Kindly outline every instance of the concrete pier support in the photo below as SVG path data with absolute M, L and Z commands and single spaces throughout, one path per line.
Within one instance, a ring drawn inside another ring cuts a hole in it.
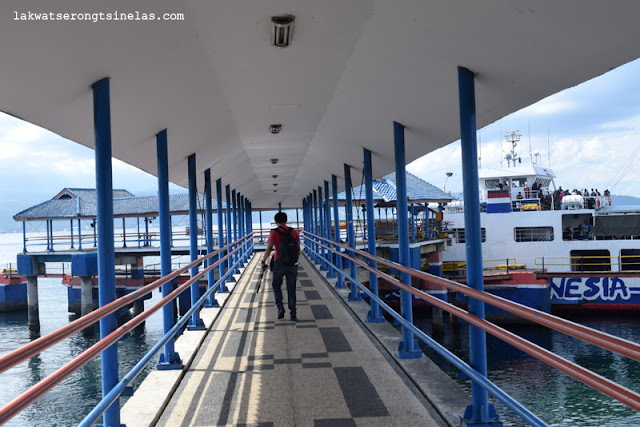
M 27 289 L 28 311 L 28 327 L 30 331 L 40 331 L 39 313 L 38 292 L 38 281 L 37 276 L 27 276 Z
M 92 312 L 93 310 L 93 284 L 92 277 L 84 275 L 80 276 L 81 282 L 81 315 L 84 316 Z

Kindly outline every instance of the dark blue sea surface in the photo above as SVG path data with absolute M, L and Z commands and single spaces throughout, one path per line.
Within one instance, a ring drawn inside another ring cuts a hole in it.
M 640 426 L 640 413 L 609 397 L 554 369 L 497 338 L 487 334 L 488 378 L 551 426 Z M 634 391 L 640 392 L 640 363 L 541 326 L 533 325 L 509 325 L 504 327 L 512 332 L 545 348 L 570 361 L 589 369 Z M 623 315 L 597 315 L 593 314 L 569 318 L 575 322 L 636 342 L 640 341 L 640 315 L 629 312 Z M 468 325 L 462 323 L 456 326 L 445 320 L 444 334 L 432 335 L 435 339 L 468 363 Z M 448 375 L 457 380 L 470 394 L 470 380 L 458 380 L 458 370 L 427 346 L 422 344 L 424 353 L 434 360 Z M 491 396 L 490 398 L 505 425 L 517 426 L 528 425 Z M 431 317 L 418 315 L 414 320 L 427 334 L 432 332 Z
M 489 378 L 552 426 L 640 426 L 640 414 L 618 402 L 553 369 L 503 342 L 487 335 Z M 58 426 L 77 425 L 101 398 L 100 361 L 98 357 L 71 376 L 9 422 L 8 426 Z M 539 326 L 507 326 L 511 331 L 635 391 L 640 392 L 640 363 L 628 359 Z M 98 337 L 97 331 L 94 336 L 77 334 L 23 363 L 0 375 L 0 405 L 4 405 L 95 343 Z M 77 317 L 67 312 L 67 293 L 59 279 L 47 279 L 39 278 L 39 294 L 41 327 L 40 336 L 66 325 Z M 118 344 L 121 377 L 162 337 L 162 320 L 158 312 Z M 590 316 L 571 319 L 577 322 L 636 342 L 640 342 L 640 316 L 634 312 L 622 316 Z M 26 313 L 8 314 L 0 313 L 0 355 L 16 349 L 38 337 L 28 331 Z M 444 334 L 433 337 L 464 360 L 468 361 L 468 325 L 455 326 L 446 321 Z M 15 263 L 15 256 L 22 248 L 21 234 L 0 234 L 0 269 L 9 263 Z M 519 418 L 490 396 L 505 424 L 515 426 L 525 425 Z M 427 347 L 423 351 L 453 378 L 457 378 L 457 370 Z M 425 332 L 432 334 L 431 316 L 422 316 L 416 312 L 416 322 Z M 149 370 L 155 368 L 157 357 L 136 380 L 136 386 Z M 161 297 L 156 291 L 152 299 L 145 302 L 147 308 Z M 459 381 L 465 389 L 470 390 L 470 381 Z

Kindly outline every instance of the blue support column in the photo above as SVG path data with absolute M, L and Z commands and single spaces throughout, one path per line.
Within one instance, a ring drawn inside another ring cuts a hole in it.
M 411 267 L 408 226 L 408 216 L 405 157 L 404 126 L 394 121 L 394 141 L 397 196 L 397 219 L 399 254 L 399 263 L 407 267 Z M 423 355 L 411 331 L 403 325 L 402 330 L 403 339 L 399 346 L 397 354 L 399 358 L 418 358 Z M 401 289 L 401 313 L 404 319 L 413 324 L 412 303 L 412 295 L 408 292 Z M 411 286 L 411 276 L 406 273 L 401 273 L 400 279 L 402 283 Z
M 232 216 L 234 242 L 239 239 L 239 230 L 238 209 L 236 192 L 235 188 L 232 192 Z M 241 255 L 240 251 L 236 251 L 233 257 L 235 265 L 240 259 Z M 239 267 L 238 268 L 237 264 L 233 274 L 240 274 Z M 234 246 L 234 249 L 238 247 Z
M 158 187 L 159 211 L 160 245 L 160 258 L 161 276 L 165 276 L 171 273 L 171 226 L 169 192 L 167 141 L 167 131 L 164 130 L 156 135 L 157 153 Z M 158 369 L 182 369 L 183 365 L 181 360 L 177 352 L 175 352 L 175 338 L 171 338 L 165 345 L 159 358 Z M 162 309 L 163 317 L 163 334 L 167 334 L 171 328 L 175 325 L 174 303 L 165 305 Z M 174 281 L 162 285 L 162 294 L 163 298 L 173 291 Z
M 227 244 L 229 244 L 233 241 L 232 232 L 232 214 L 231 210 L 232 208 L 233 202 L 231 198 L 231 194 L 230 185 L 226 185 L 225 190 L 227 203 L 226 210 L 226 224 Z M 233 263 L 233 256 L 227 257 L 227 271 L 231 271 Z M 235 278 L 233 277 L 233 273 L 231 273 L 226 281 L 229 283 L 235 282 Z
M 224 224 L 223 213 L 222 198 L 223 200 L 222 191 L 222 184 L 221 179 L 217 179 L 216 182 L 217 206 L 218 234 L 218 250 L 225 246 L 225 241 Z M 218 293 L 228 293 L 228 289 L 226 286 L 226 281 L 222 280 L 218 289 Z M 225 262 L 219 263 L 219 276 L 221 279 L 224 275 L 226 270 L 225 267 Z M 224 257 L 224 255 L 221 251 L 218 257 L 218 260 Z
M 239 239 L 243 237 L 244 225 L 242 195 L 237 191 L 235 200 L 236 202 L 236 212 L 238 232 L 237 233 L 237 238 Z M 244 246 L 242 246 L 238 253 L 238 259 L 242 262 L 244 259 Z
M 308 227 L 307 208 L 307 201 L 306 197 L 302 199 L 302 204 L 303 224 L 303 229 L 305 232 L 308 231 Z M 304 249 L 305 253 L 308 253 L 308 245 L 305 239 L 304 245 Z
M 372 152 L 364 147 L 364 181 L 366 200 L 366 221 L 368 248 L 368 252 L 373 256 L 377 255 L 374 210 L 373 200 L 372 167 Z M 367 315 L 367 322 L 383 322 L 385 320 L 381 312 L 377 301 L 371 299 L 370 304 L 370 309 Z M 370 272 L 369 283 L 369 289 L 378 297 L 378 278 L 376 274 Z M 377 262 L 373 260 L 369 260 L 369 265 L 373 268 L 377 268 Z
M 344 163 L 345 184 L 346 202 L 346 219 L 348 244 L 351 248 L 355 248 L 355 232 L 353 222 L 352 199 L 352 186 L 350 166 Z M 352 282 L 350 286 L 350 291 L 348 299 L 350 301 L 354 301 L 361 300 L 362 298 L 356 284 Z M 357 281 L 357 275 L 356 264 L 352 262 L 348 262 L 350 269 L 350 274 L 353 279 Z M 348 256 L 355 257 L 353 252 L 349 251 Z
M 464 209 L 467 267 L 467 285 L 480 291 L 484 291 L 481 240 L 480 205 L 478 193 L 479 186 L 477 156 L 475 94 L 474 75 L 469 69 L 458 67 L 459 100 L 463 180 L 463 193 L 470 196 L 464 198 Z M 472 381 L 472 402 L 465 412 L 464 419 L 467 424 L 480 425 L 486 425 L 499 422 L 499 418 L 492 404 L 488 404 L 488 392 L 476 382 Z M 469 324 L 470 366 L 486 377 L 487 371 L 486 344 L 486 336 L 484 330 Z M 484 302 L 469 298 L 469 312 L 482 319 L 485 317 Z
M 325 230 L 324 224 L 325 222 L 324 213 L 324 209 L 323 194 L 322 189 L 319 185 L 318 190 L 318 212 L 319 216 L 318 220 L 318 235 L 324 238 Z M 327 255 L 326 249 L 320 246 L 319 248 L 320 258 L 320 271 L 326 271 L 327 269 L 326 255 Z
M 197 211 L 196 165 L 196 159 L 195 154 L 191 154 L 188 158 L 189 208 L 189 222 L 190 258 L 192 262 L 198 259 L 198 234 Z M 204 323 L 200 317 L 200 310 L 195 310 L 187 326 L 189 330 L 204 330 Z M 197 281 L 190 286 L 191 306 L 192 308 L 200 297 L 199 286 L 199 281 Z M 192 278 L 198 273 L 199 268 L 197 266 L 190 269 L 190 274 Z
M 99 237 L 100 245 L 97 251 L 99 286 L 99 306 L 102 307 L 116 299 L 114 231 L 113 220 L 112 152 L 110 110 L 110 95 L 109 78 L 104 78 L 93 84 L 95 144 L 96 189 L 97 215 L 97 233 Z M 118 360 L 117 345 L 113 345 L 101 352 L 102 395 L 106 396 L 118 382 Z M 103 416 L 104 425 L 113 426 L 120 426 L 120 404 L 118 398 L 106 411 Z M 117 328 L 115 312 L 100 320 L 100 338 L 103 339 Z
M 329 190 L 329 183 L 325 179 L 324 184 L 325 202 L 324 206 L 325 220 L 325 237 L 329 240 L 331 240 L 331 217 L 330 213 Z M 327 278 L 336 278 L 336 272 L 333 267 L 329 266 Z M 331 261 L 334 258 L 333 253 L 327 250 L 327 255 Z
M 411 241 L 415 243 L 417 239 L 416 235 L 417 231 L 415 221 L 415 207 L 413 203 L 412 203 L 410 207 L 411 216 L 410 220 L 411 228 Z
M 332 175 L 332 192 L 334 196 L 333 199 L 334 225 L 334 238 L 337 243 L 341 243 L 340 232 L 340 223 L 338 201 L 338 192 L 337 179 L 336 175 Z M 343 258 L 337 254 L 336 258 L 337 274 L 337 279 L 335 287 L 339 289 L 347 287 L 344 282 L 343 269 Z M 336 248 L 339 252 L 341 249 L 336 246 Z
M 315 235 L 319 235 L 319 203 L 317 190 L 313 190 L 313 213 L 314 217 L 312 225 L 313 227 L 313 232 Z M 314 244 L 316 256 L 315 254 L 315 261 L 321 268 L 321 252 L 319 247 L 317 239 Z
M 207 169 L 204 174 L 205 180 L 205 227 L 207 252 L 210 253 L 214 251 L 213 238 L 213 218 L 212 195 L 212 190 L 211 173 L 210 169 Z M 219 305 L 215 297 L 215 291 L 210 294 L 210 295 L 206 304 L 207 307 L 218 307 Z M 208 271 L 208 288 L 214 287 L 215 279 L 214 268 Z M 215 261 L 213 257 L 206 260 L 206 267 L 210 266 Z

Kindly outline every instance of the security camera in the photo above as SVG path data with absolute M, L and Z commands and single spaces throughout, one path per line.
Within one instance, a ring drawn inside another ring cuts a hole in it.
M 281 124 L 272 124 L 269 126 L 269 130 L 271 134 L 276 134 L 280 133 L 282 126 Z

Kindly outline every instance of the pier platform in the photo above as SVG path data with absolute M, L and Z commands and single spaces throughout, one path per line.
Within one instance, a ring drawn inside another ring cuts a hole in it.
M 399 361 L 393 354 L 401 335 L 389 322 L 364 324 L 368 304 L 362 301 L 347 304 L 347 291 L 336 291 L 306 258 L 301 257 L 297 285 L 298 321 L 290 320 L 288 309 L 284 319 L 278 319 L 271 285 L 271 273 L 267 271 L 257 292 L 261 253 L 257 253 L 249 263 L 221 308 L 206 333 L 193 331 L 202 340 L 181 375 L 173 371 L 155 371 L 148 377 L 123 409 L 123 422 L 129 425 L 170 425 L 193 426 L 216 425 L 295 426 L 419 425 L 436 426 L 459 425 L 464 408 L 469 401 L 466 393 L 427 358 Z M 156 393 L 163 388 L 168 396 L 156 414 L 149 410 L 149 406 L 159 406 L 163 399 Z M 169 393 L 171 386 L 160 378 L 167 375 L 176 377 L 175 392 Z M 193 340 L 188 330 L 175 345 L 180 349 L 180 340 Z M 156 390 L 152 395 L 144 391 Z

